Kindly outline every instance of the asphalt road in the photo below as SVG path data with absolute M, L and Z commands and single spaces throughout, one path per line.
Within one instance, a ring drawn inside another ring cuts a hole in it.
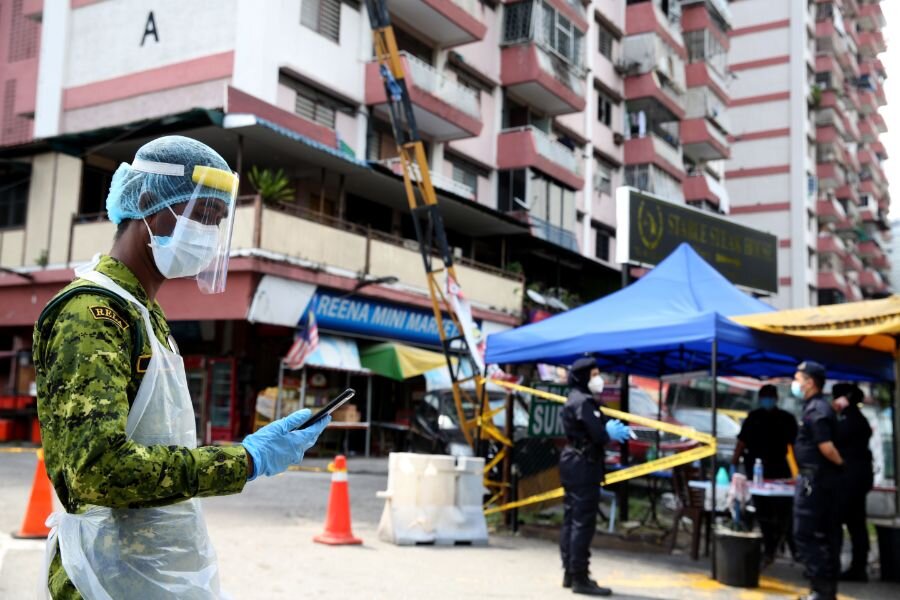
M 205 499 L 203 504 L 210 534 L 219 556 L 223 588 L 236 599 L 352 598 L 379 599 L 479 599 L 572 598 L 571 593 L 561 588 L 558 551 L 554 542 L 493 534 L 488 547 L 399 547 L 377 540 L 376 529 L 383 504 L 374 494 L 385 487 L 384 461 L 350 460 L 350 487 L 354 532 L 366 542 L 361 546 L 329 547 L 313 543 L 311 538 L 322 530 L 331 478 L 327 472 L 297 471 L 250 483 L 240 495 Z M 795 598 L 804 590 L 799 567 L 781 561 L 762 579 L 760 588 L 751 591 L 729 588 L 709 579 L 707 561 L 692 562 L 687 556 L 594 550 L 592 572 L 603 583 L 614 588 L 617 597 L 638 600 L 677 598 L 734 598 L 752 600 L 768 598 Z M 12 540 L 4 534 L 18 528 L 25 509 L 35 466 L 35 453 L 0 453 L 0 599 L 35 598 L 43 557 L 43 542 Z M 899 585 L 869 584 L 842 587 L 844 598 L 900 598 Z M 323 461 L 309 461 L 306 466 L 324 466 Z

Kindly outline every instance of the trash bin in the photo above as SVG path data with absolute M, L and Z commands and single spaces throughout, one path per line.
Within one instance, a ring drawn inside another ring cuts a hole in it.
M 718 529 L 715 535 L 716 552 L 715 569 L 717 581 L 730 586 L 752 588 L 758 587 L 761 557 L 761 549 L 762 535 L 757 532 L 738 532 L 725 529 Z
M 882 581 L 900 582 L 900 527 L 888 525 L 876 525 L 876 529 L 879 551 Z

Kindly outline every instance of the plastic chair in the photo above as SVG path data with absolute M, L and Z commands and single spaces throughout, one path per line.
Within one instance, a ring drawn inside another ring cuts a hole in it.
M 691 557 L 694 561 L 699 559 L 699 552 L 700 540 L 704 524 L 706 525 L 705 554 L 709 554 L 710 536 L 711 529 L 710 524 L 711 516 L 704 506 L 705 496 L 705 490 L 691 488 L 688 483 L 690 479 L 688 470 L 677 466 L 673 471 L 673 486 L 678 503 L 678 508 L 675 514 L 671 534 L 669 552 L 673 552 L 677 541 L 678 531 L 683 518 L 687 517 L 692 521 L 691 542 Z

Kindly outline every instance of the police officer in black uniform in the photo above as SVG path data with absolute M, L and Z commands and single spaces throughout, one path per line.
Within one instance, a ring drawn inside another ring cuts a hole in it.
M 794 537 L 799 558 L 806 568 L 805 574 L 811 581 L 811 591 L 804 600 L 835 600 L 840 569 L 841 524 L 839 504 L 836 500 L 844 461 L 835 445 L 837 424 L 836 415 L 832 407 L 821 395 L 827 373 L 822 365 L 811 361 L 805 361 L 798 366 L 791 387 L 792 396 L 805 401 L 800 428 L 795 447 L 796 458 L 800 472 L 797 481 L 794 505 Z
M 869 547 L 869 537 L 866 525 L 866 496 L 873 486 L 874 475 L 872 454 L 869 445 L 872 431 L 867 419 L 862 413 L 859 407 L 863 400 L 863 392 L 854 384 L 837 384 L 832 389 L 833 407 L 837 413 L 836 446 L 846 464 L 841 476 L 840 491 L 841 509 L 841 523 L 847 527 L 852 547 L 852 559 L 848 570 L 841 574 L 840 580 L 863 582 L 868 581 L 867 567 Z
M 611 440 L 625 442 L 631 430 L 619 421 L 605 418 L 595 397 L 602 393 L 603 381 L 593 357 L 582 357 L 572 365 L 569 376 L 570 393 L 562 412 L 563 427 L 568 441 L 560 460 L 560 475 L 565 492 L 564 501 L 564 520 L 560 535 L 560 547 L 564 573 L 563 587 L 572 587 L 573 593 L 597 596 L 610 596 L 611 589 L 600 587 L 589 576 L 590 543 L 595 532 L 601 484 L 604 473 L 604 446 Z

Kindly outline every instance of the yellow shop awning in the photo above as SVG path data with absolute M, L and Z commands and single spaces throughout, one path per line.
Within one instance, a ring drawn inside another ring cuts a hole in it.
M 900 294 L 883 299 L 789 310 L 732 317 L 738 323 L 759 330 L 808 338 L 826 343 L 861 347 L 894 354 L 897 347 L 896 339 L 900 334 Z

